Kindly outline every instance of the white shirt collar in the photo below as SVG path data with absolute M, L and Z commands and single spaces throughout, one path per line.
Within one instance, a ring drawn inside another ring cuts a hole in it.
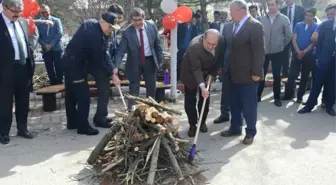
M 239 22 L 239 26 L 245 25 L 244 24 L 247 20 L 249 17 L 249 15 L 247 15 Z

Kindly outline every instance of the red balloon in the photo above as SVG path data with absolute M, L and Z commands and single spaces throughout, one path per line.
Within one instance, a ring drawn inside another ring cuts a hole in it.
M 22 16 L 26 18 L 30 17 L 34 17 L 35 16 L 39 13 L 40 9 L 39 3 L 34 0 L 24 0 L 24 9 L 21 15 Z
M 192 13 L 193 15 L 191 8 L 190 8 L 186 6 L 182 6 L 178 7 L 175 11 L 174 14 L 177 20 L 177 21 L 184 22 L 189 22 L 192 18 Z
M 177 23 L 177 20 L 173 14 L 169 14 L 165 16 L 162 21 L 163 26 L 165 29 L 169 29 L 170 30 L 176 27 Z
M 35 32 L 36 28 L 36 26 L 34 20 L 30 17 L 27 18 L 28 22 L 28 30 L 30 35 L 31 35 Z

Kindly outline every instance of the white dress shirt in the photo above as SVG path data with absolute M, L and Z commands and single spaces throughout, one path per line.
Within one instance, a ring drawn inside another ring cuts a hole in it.
M 2 15 L 2 16 L 5 22 L 10 35 L 11 39 L 15 52 L 15 59 L 13 60 L 20 60 L 19 46 L 18 43 L 14 29 L 13 23 L 3 14 Z M 19 36 L 23 42 L 24 55 L 26 59 L 27 58 L 28 58 L 27 46 L 25 38 L 24 33 L 19 22 L 17 21 L 14 22 L 16 28 L 19 35 Z
M 145 27 L 143 25 L 142 32 L 143 34 L 144 48 L 145 57 L 151 56 L 153 55 L 151 50 L 147 34 Z M 140 33 L 138 29 L 136 29 L 139 42 L 140 46 L 141 44 L 140 37 Z
M 295 4 L 294 2 L 292 6 L 288 6 L 287 9 L 287 17 L 288 17 L 290 21 L 291 28 L 293 31 L 293 27 L 294 25 L 293 24 L 294 20 L 295 8 Z M 289 17 L 289 11 L 291 8 L 291 17 Z
M 220 22 L 220 32 L 222 35 L 224 27 L 225 23 L 224 22 Z

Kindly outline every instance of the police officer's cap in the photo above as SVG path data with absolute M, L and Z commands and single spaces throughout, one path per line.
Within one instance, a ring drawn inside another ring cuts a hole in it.
M 102 16 L 102 19 L 108 23 L 112 26 L 112 28 L 117 30 L 120 29 L 119 25 L 116 23 L 118 23 L 118 19 L 116 14 L 111 12 L 106 12 L 108 13 L 104 13 Z

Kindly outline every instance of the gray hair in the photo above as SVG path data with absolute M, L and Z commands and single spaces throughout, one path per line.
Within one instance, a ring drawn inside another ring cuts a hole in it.
M 217 29 L 209 29 L 205 31 L 204 35 L 205 39 L 209 34 L 218 35 L 219 37 L 220 33 Z
M 44 4 L 43 4 L 39 7 L 45 9 L 50 9 L 48 5 Z
M 3 0 L 2 3 L 2 5 L 7 7 L 12 8 L 10 7 L 21 9 L 19 10 L 23 10 L 24 9 L 23 2 L 22 0 Z
M 233 0 L 235 1 L 231 2 L 230 7 L 235 6 L 236 6 L 243 10 L 247 11 L 248 7 L 247 3 L 245 2 L 247 1 L 241 0 Z

